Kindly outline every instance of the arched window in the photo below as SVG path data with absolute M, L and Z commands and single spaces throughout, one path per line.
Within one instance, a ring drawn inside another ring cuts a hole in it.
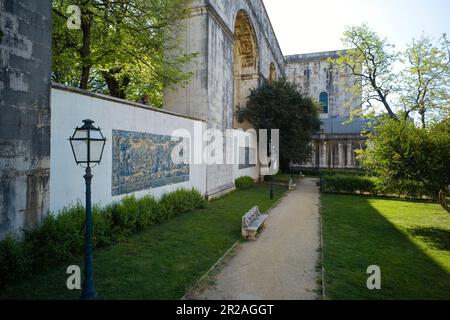
M 234 53 L 234 107 L 245 107 L 247 100 L 250 95 L 250 89 L 258 87 L 259 81 L 259 58 L 256 34 L 251 20 L 249 16 L 244 10 L 240 10 L 236 16 L 234 32 L 235 36 Z M 235 117 L 233 126 L 236 128 L 240 128 L 247 129 L 251 127 L 249 123 L 239 123 L 238 119 Z
M 319 98 L 320 105 L 322 109 L 322 112 L 326 114 L 329 112 L 329 96 L 327 92 L 321 92 Z

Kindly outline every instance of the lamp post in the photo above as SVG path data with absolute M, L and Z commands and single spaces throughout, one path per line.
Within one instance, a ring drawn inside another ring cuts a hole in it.
M 84 126 L 76 128 L 74 134 L 69 139 L 75 160 L 75 162 L 85 168 L 85 173 L 84 177 L 86 185 L 86 221 L 85 244 L 85 261 L 84 280 L 81 298 L 83 300 L 95 300 L 96 296 L 93 275 L 93 251 L 92 236 L 93 230 L 91 212 L 91 182 L 93 176 L 91 172 L 91 164 L 95 165 L 100 164 L 106 140 L 100 129 L 93 126 L 94 121 L 90 120 L 83 120 Z
M 270 175 L 270 200 L 273 200 L 274 196 L 273 185 L 274 178 L 273 175 Z M 272 166 L 272 162 L 273 160 L 272 156 L 273 152 L 272 146 L 272 142 L 270 139 L 269 145 L 270 155 L 269 168 L 273 167 Z

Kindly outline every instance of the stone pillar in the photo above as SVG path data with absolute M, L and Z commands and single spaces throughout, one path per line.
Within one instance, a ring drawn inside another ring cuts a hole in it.
M 0 238 L 10 233 L 17 233 L 24 229 L 30 229 L 38 225 L 48 212 L 49 206 L 50 144 L 50 120 L 51 50 L 51 1 L 29 0 L 27 1 L 0 1 L 0 23 L 3 35 L 0 41 L 0 205 Z
M 347 144 L 347 168 L 352 168 L 353 166 L 353 145 L 351 141 L 348 141 Z
M 311 167 L 316 167 L 316 144 L 313 140 L 311 143 L 311 151 L 312 149 L 311 158 L 311 162 L 310 160 Z
M 327 163 L 327 167 L 332 168 L 334 167 L 334 144 L 335 143 L 331 142 L 328 147 L 330 156 L 329 158 L 329 162 Z
M 327 146 L 327 142 L 325 141 L 323 141 L 322 146 L 322 151 L 320 157 L 320 166 L 321 168 L 325 168 L 328 166 L 327 159 L 328 161 L 327 153 L 328 149 Z
M 339 167 L 341 168 L 345 167 L 345 158 L 343 144 L 342 142 L 339 142 L 338 146 L 339 162 Z

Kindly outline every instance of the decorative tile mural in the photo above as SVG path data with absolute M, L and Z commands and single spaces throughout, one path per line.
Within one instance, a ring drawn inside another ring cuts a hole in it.
M 189 180 L 190 169 L 188 164 L 174 164 L 172 160 L 172 152 L 176 146 L 180 144 L 184 138 L 176 138 L 174 139 L 170 136 L 158 135 L 147 133 L 113 130 L 112 163 L 112 195 L 115 196 L 158 187 L 185 182 Z M 190 150 L 183 150 L 179 153 L 188 152 Z
M 255 167 L 256 167 L 256 163 L 255 165 L 256 160 L 255 153 L 255 149 L 248 147 L 241 147 L 239 150 L 239 170 Z M 252 165 L 251 161 L 252 162 L 254 163 Z

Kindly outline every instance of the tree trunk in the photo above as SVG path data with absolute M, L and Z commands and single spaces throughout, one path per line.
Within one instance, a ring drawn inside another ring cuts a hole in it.
M 376 89 L 376 91 L 380 99 L 388 113 L 390 117 L 396 120 L 398 120 L 397 116 L 396 115 L 392 110 L 388 102 L 386 97 L 387 97 L 380 89 Z M 376 84 L 373 80 L 372 82 L 372 86 L 375 88 L 377 88 Z
M 422 128 L 425 129 L 426 127 L 425 111 L 423 111 L 422 110 L 421 115 Z
M 439 193 L 439 202 L 442 207 L 448 212 L 450 213 L 450 206 L 449 206 L 447 198 L 448 198 L 448 190 L 446 187 L 445 189 L 441 189 Z
M 82 38 L 82 46 L 79 50 L 80 55 L 82 64 L 81 76 L 80 81 L 80 86 L 79 84 L 80 89 L 87 90 L 88 88 L 89 77 L 92 64 L 90 60 L 91 48 L 92 19 L 92 16 L 88 13 L 83 12 L 82 19 L 81 28 L 83 37 Z
M 111 96 L 122 99 L 126 99 L 126 90 L 130 82 L 130 78 L 127 76 L 122 76 L 119 81 L 114 75 L 119 71 L 113 70 L 108 71 L 110 72 L 103 71 L 101 72 L 103 77 L 105 80 L 109 91 Z

